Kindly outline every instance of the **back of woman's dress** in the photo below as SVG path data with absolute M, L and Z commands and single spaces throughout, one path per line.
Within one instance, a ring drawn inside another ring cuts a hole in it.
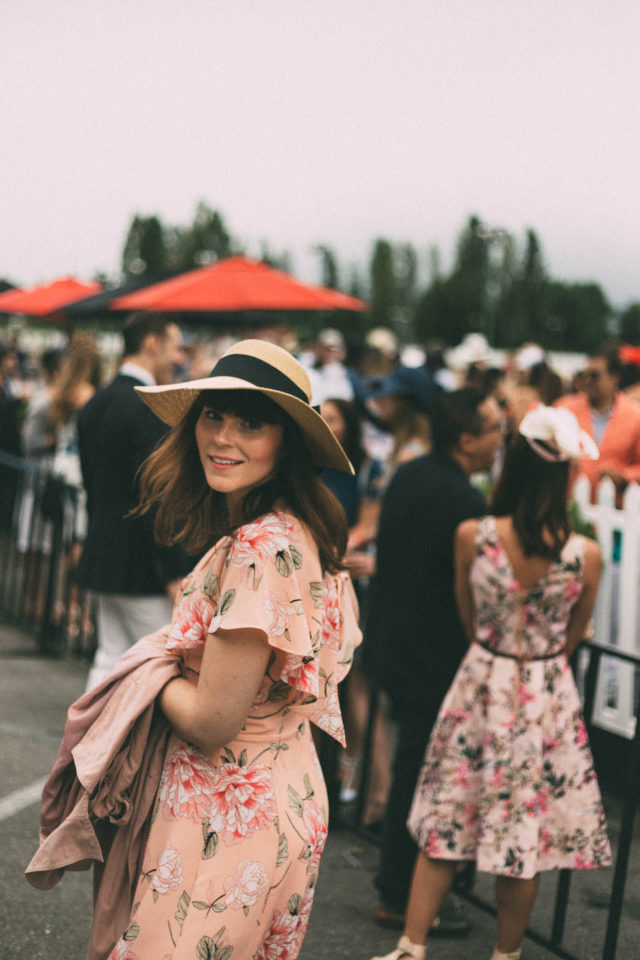
M 219 630 L 260 628 L 272 650 L 267 672 L 246 722 L 236 739 L 210 758 L 174 734 L 170 741 L 128 929 L 111 954 L 112 960 L 288 960 L 297 957 L 309 919 L 319 862 L 327 834 L 327 794 L 308 725 L 311 720 L 329 734 L 345 742 L 336 686 L 350 668 L 354 645 L 361 641 L 353 589 L 347 574 L 322 576 L 317 548 L 308 530 L 289 514 L 272 512 L 219 541 L 185 580 L 174 610 L 168 652 L 182 656 L 184 675 L 196 682 L 207 636 Z
M 523 878 L 554 868 L 585 868 L 608 865 L 611 858 L 600 794 L 575 683 L 564 650 L 569 617 L 583 586 L 585 539 L 571 535 L 558 558 L 530 590 L 521 590 L 497 533 L 494 517 L 480 519 L 470 576 L 475 616 L 475 638 L 443 703 L 421 770 L 408 823 L 409 830 L 424 853 L 438 859 L 475 859 L 480 871 Z

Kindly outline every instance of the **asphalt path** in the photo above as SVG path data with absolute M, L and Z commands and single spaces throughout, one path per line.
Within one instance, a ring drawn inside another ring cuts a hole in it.
M 0 625 L 0 730 L 2 737 L 0 796 L 0 960 L 84 960 L 91 915 L 91 875 L 87 872 L 69 873 L 50 892 L 35 891 L 22 874 L 37 846 L 40 791 L 57 751 L 68 705 L 83 691 L 87 669 L 81 662 L 40 658 L 33 640 L 19 631 Z M 373 881 L 377 858 L 376 846 L 349 829 L 332 829 L 325 852 L 309 931 L 299 960 L 367 960 L 375 954 L 385 954 L 393 948 L 399 934 L 375 927 L 371 914 L 376 901 Z M 565 947 L 583 960 L 600 960 L 607 912 L 602 907 L 611 885 L 611 871 L 585 871 L 574 876 Z M 470 937 L 462 941 L 433 939 L 428 960 L 489 960 L 494 942 L 494 920 L 484 911 L 467 903 L 464 910 L 474 926 Z M 640 960 L 640 837 L 635 836 L 617 960 Z M 532 924 L 541 931 L 549 931 L 556 877 L 544 877 Z M 522 960 L 549 960 L 554 955 L 534 942 L 526 942 Z M 607 803 L 612 837 L 616 839 L 619 810 L 613 801 Z M 478 878 L 476 890 L 490 900 L 492 886 L 489 878 Z

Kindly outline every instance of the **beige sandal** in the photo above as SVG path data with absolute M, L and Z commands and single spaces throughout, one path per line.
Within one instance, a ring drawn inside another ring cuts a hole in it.
M 419 945 L 412 942 L 403 934 L 398 941 L 396 949 L 383 957 L 375 957 L 371 960 L 400 960 L 400 958 L 407 956 L 416 960 L 425 960 L 427 948 L 426 945 Z
M 520 960 L 522 948 L 518 948 L 517 950 L 507 953 L 502 952 L 496 947 L 490 960 Z

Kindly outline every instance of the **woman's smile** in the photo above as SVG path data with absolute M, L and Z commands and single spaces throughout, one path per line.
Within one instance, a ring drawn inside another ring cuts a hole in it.
M 278 424 L 264 422 L 250 417 L 237 415 L 232 412 L 218 412 L 211 406 L 205 406 L 196 423 L 195 436 L 201 462 L 208 485 L 215 491 L 225 494 L 230 514 L 235 514 L 243 498 L 251 488 L 266 481 L 274 473 L 282 441 L 283 427 Z

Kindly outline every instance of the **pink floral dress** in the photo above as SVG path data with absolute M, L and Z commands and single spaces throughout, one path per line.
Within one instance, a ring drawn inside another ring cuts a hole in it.
M 310 733 L 309 720 L 344 744 L 344 733 L 336 686 L 350 668 L 354 646 L 360 642 L 355 598 L 348 574 L 322 576 L 317 549 L 308 530 L 287 513 L 271 513 L 223 538 L 207 553 L 184 582 L 175 607 L 167 650 L 183 658 L 185 675 L 196 680 L 207 636 L 219 629 L 259 628 L 273 650 L 260 691 L 239 736 L 211 758 L 173 734 L 170 740 L 128 928 L 111 953 L 111 960 L 287 960 L 298 956 L 309 919 L 320 857 L 327 838 L 327 793 Z
M 530 591 L 521 590 L 496 531 L 495 519 L 487 516 L 478 522 L 475 557 L 470 574 L 475 613 L 475 638 L 444 701 L 428 747 L 411 808 L 407 827 L 421 849 L 435 859 L 476 860 L 479 871 L 527 879 L 546 869 L 586 868 L 610 865 L 611 857 L 601 799 L 575 682 L 563 649 L 570 613 L 582 590 L 585 544 L 583 537 L 571 535 L 558 558 Z

